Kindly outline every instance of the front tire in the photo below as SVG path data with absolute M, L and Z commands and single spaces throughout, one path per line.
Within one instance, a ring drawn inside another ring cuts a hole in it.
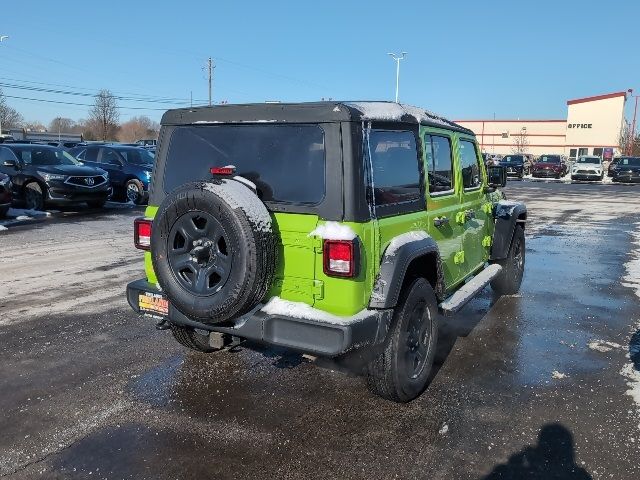
M 367 384 L 371 392 L 386 399 L 401 403 L 408 402 L 418 397 L 427 386 L 437 345 L 438 327 L 438 309 L 436 296 L 430 284 L 423 278 L 417 278 L 403 290 L 401 298 L 395 310 L 391 328 L 382 352 L 368 364 Z
M 36 182 L 29 182 L 25 187 L 25 202 L 27 210 L 37 210 L 39 211 L 44 210 L 45 200 L 45 192 L 47 191 Z
M 171 324 L 170 328 L 171 332 L 178 343 L 190 349 L 204 353 L 210 353 L 220 350 L 209 345 L 209 337 L 208 333 L 201 333 L 193 328 L 191 327 Z
M 131 179 L 126 182 L 125 189 L 126 201 L 134 203 L 136 205 L 141 205 L 144 201 L 144 189 L 143 185 L 139 180 L 135 179 Z
M 491 283 L 491 287 L 498 295 L 512 295 L 519 291 L 523 279 L 525 260 L 525 241 L 524 230 L 521 226 L 516 225 L 510 248 L 506 259 L 494 262 L 502 266 L 502 271 Z

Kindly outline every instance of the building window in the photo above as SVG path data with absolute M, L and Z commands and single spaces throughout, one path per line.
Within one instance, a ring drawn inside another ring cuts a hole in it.
M 570 148 L 569 158 L 573 160 L 575 160 L 577 156 L 577 149 L 573 148 L 571 150 Z
M 582 147 L 578 149 L 578 156 L 588 155 L 588 148 L 584 147 Z
M 598 156 L 602 158 L 604 149 L 600 147 L 601 148 L 594 148 L 593 150 L 593 154 L 594 156 Z

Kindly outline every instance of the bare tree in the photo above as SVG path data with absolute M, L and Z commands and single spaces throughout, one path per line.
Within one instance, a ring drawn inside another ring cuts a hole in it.
M 64 133 L 73 133 L 73 130 L 76 125 L 75 121 L 69 118 L 61 117 L 57 117 L 51 121 L 49 125 L 49 131 L 55 133 L 59 132 Z
M 640 156 L 640 133 L 636 133 L 632 139 L 631 131 L 631 127 L 628 121 L 625 120 L 621 129 L 618 141 L 618 147 L 622 155 Z
M 20 127 L 24 119 L 19 112 L 8 105 L 4 96 L 0 88 L 0 125 L 2 129 L 7 129 Z
M 115 139 L 118 127 L 119 114 L 116 100 L 112 93 L 107 89 L 103 89 L 96 95 L 94 104 L 89 113 L 89 121 L 94 123 L 97 127 L 97 137 L 103 140 L 108 140 Z
M 26 130 L 34 132 L 45 132 L 46 128 L 41 122 L 37 121 L 27 121 L 23 122 L 22 127 Z
M 120 127 L 118 134 L 119 140 L 123 142 L 133 142 L 140 139 L 151 138 L 157 138 L 160 125 L 146 116 L 141 116 L 139 117 L 133 117 L 128 121 L 123 123 Z
M 512 148 L 512 153 L 524 153 L 528 152 L 529 142 L 527 133 L 526 128 L 523 127 L 519 132 L 512 135 L 514 144 Z

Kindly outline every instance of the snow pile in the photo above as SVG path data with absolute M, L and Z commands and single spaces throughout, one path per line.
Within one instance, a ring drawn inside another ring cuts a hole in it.
M 395 256 L 397 252 L 402 246 L 411 242 L 426 239 L 430 237 L 426 232 L 422 231 L 411 231 L 400 235 L 393 238 L 389 244 L 385 252 L 385 256 L 391 257 Z
M 552 373 L 552 378 L 555 379 L 563 379 L 567 377 L 567 375 L 556 370 L 555 369 Z
M 596 340 L 589 343 L 588 346 L 590 349 L 601 352 L 608 352 L 615 348 L 622 348 L 621 345 L 614 342 L 611 342 L 599 340 Z
M 342 317 L 314 308 L 307 304 L 300 302 L 296 302 L 285 300 L 275 296 L 260 310 L 269 315 L 278 315 L 340 325 L 346 325 L 368 317 L 372 314 L 369 310 L 365 309 L 350 317 Z
M 34 210 L 30 209 L 10 208 L 7 213 L 8 216 L 14 217 L 18 220 L 28 220 L 34 217 L 47 216 L 51 216 L 50 212 Z
M 346 104 L 360 111 L 364 120 L 399 121 L 403 116 L 408 115 L 414 117 L 419 124 L 422 121 L 435 123 L 447 126 L 452 126 L 455 124 L 438 115 L 421 108 L 392 102 L 355 102 Z
M 321 225 L 318 225 L 313 231 L 308 234 L 309 237 L 314 236 L 329 240 L 345 240 L 347 241 L 356 239 L 356 233 L 347 225 L 331 221 L 329 221 Z
M 623 285 L 634 289 L 636 295 L 640 298 L 640 223 L 635 223 L 636 231 L 632 233 L 633 239 L 632 241 L 633 247 L 630 253 L 630 258 L 625 264 L 626 274 L 623 278 Z M 640 356 L 640 345 L 630 345 L 629 352 L 627 356 L 631 361 L 624 366 L 620 372 L 621 375 L 626 378 L 629 389 L 626 393 L 631 396 L 638 407 L 640 414 L 640 373 L 635 365 L 638 356 Z M 635 326 L 632 335 L 640 330 L 640 323 Z
M 0 231 L 4 231 L 8 230 L 8 228 L 2 225 L 0 225 Z
M 213 193 L 222 199 L 233 209 L 242 209 L 251 223 L 258 231 L 267 232 L 272 232 L 272 220 L 266 207 L 262 201 L 245 185 L 237 181 L 224 179 L 218 183 L 211 182 L 203 183 L 202 188 Z
M 623 285 L 635 290 L 636 295 L 640 297 L 640 223 L 636 223 L 637 230 L 632 233 L 633 238 L 632 242 L 634 247 L 631 251 L 631 259 L 627 262 L 625 264 L 626 273 L 623 278 Z

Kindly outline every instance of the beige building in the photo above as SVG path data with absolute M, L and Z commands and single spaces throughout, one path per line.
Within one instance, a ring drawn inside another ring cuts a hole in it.
M 502 154 L 513 153 L 520 151 L 534 155 L 549 154 L 563 154 L 570 158 L 575 158 L 580 155 L 598 155 L 607 159 L 619 153 L 618 144 L 620 132 L 624 122 L 624 108 L 628 92 L 616 92 L 608 94 L 570 100 L 567 101 L 567 119 L 527 120 L 456 120 L 459 124 L 468 128 L 475 132 L 483 152 Z

